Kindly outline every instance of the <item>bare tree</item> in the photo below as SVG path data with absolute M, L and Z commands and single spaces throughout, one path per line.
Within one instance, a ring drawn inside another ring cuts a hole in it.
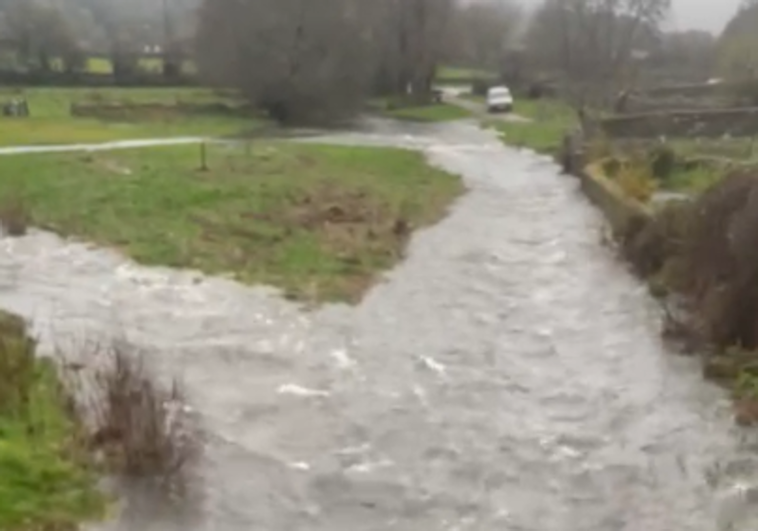
M 12 0 L 4 10 L 5 20 L 10 35 L 17 44 L 19 55 L 27 66 L 36 67 L 43 71 L 50 71 L 53 67 L 53 58 L 62 57 L 64 61 L 68 60 L 68 64 L 64 64 L 65 70 L 72 70 L 79 66 L 81 60 L 78 53 L 78 43 L 69 25 L 61 12 L 55 7 L 39 3 L 33 0 Z
M 509 1 L 498 2 L 489 0 L 461 6 L 453 12 L 448 31 L 449 38 L 445 39 L 445 58 L 452 63 L 489 69 L 498 69 L 508 49 L 516 44 L 519 28 L 523 20 L 520 5 Z
M 573 100 L 580 107 L 592 99 L 594 104 L 607 103 L 609 96 L 629 86 L 634 78 L 635 58 L 644 55 L 649 44 L 658 40 L 658 28 L 670 9 L 670 0 L 546 0 L 535 16 L 527 37 L 527 45 L 532 58 L 546 69 L 560 73 L 567 83 Z
M 447 33 L 453 8 L 452 0 L 387 0 L 376 4 L 382 4 L 375 26 L 376 38 L 374 42 L 379 52 L 381 83 L 383 89 L 407 95 L 421 103 L 429 100 L 435 72 L 443 56 L 445 40 L 449 37 Z
M 321 120 L 349 113 L 363 103 L 374 68 L 371 48 L 372 34 L 369 16 L 370 0 L 220 0 L 206 0 L 200 11 L 197 41 L 197 56 L 201 72 L 207 79 L 219 85 L 236 88 L 253 103 L 269 111 L 273 117 L 284 122 Z

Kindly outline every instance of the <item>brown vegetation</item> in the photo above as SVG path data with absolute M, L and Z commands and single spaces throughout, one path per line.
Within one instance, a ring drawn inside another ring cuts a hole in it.
M 663 292 L 673 295 L 678 309 L 684 304 L 685 312 L 668 310 L 663 334 L 684 341 L 687 349 L 705 352 L 704 376 L 733 385 L 737 394 L 737 415 L 739 423 L 758 422 L 758 292 L 758 247 L 754 244 L 758 236 L 758 174 L 738 171 L 725 177 L 694 201 L 669 204 L 651 219 L 634 227 L 623 241 L 622 250 L 639 274 L 649 279 Z
M 31 215 L 26 205 L 22 199 L 16 195 L 12 194 L 4 198 L 0 203 L 0 227 L 8 236 L 24 236 L 31 222 Z
M 122 478 L 145 478 L 154 480 L 172 494 L 183 492 L 187 485 L 189 472 L 199 454 L 199 440 L 184 411 L 186 400 L 176 380 L 168 388 L 162 387 L 146 369 L 142 354 L 125 340 L 117 340 L 107 348 L 97 348 L 95 359 L 104 363 L 102 368 L 92 371 L 85 367 L 73 366 L 67 380 L 74 385 L 74 395 L 80 398 L 82 413 L 89 421 L 91 426 L 88 445 L 104 453 L 109 473 Z

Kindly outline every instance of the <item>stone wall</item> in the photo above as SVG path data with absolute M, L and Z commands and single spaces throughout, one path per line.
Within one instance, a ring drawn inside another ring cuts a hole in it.
M 600 125 L 603 132 L 611 138 L 633 138 L 682 137 L 686 136 L 697 137 L 746 136 L 750 137 L 758 135 L 758 107 L 744 108 L 697 110 L 686 110 L 615 116 L 601 121 Z
M 579 174 L 582 189 L 587 197 L 599 208 L 608 221 L 614 234 L 618 236 L 628 234 L 630 226 L 642 217 L 647 220 L 651 218 L 652 214 L 646 206 L 635 200 L 626 196 L 618 186 L 605 176 L 600 163 L 594 163 L 584 168 Z

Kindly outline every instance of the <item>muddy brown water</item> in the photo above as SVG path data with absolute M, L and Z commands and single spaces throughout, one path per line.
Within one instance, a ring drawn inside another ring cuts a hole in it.
M 445 221 L 415 234 L 406 258 L 355 307 L 335 305 L 307 313 L 269 289 L 245 287 L 231 281 L 190 272 L 137 266 L 112 253 L 38 232 L 19 239 L 0 239 L 0 306 L 31 319 L 44 347 L 93 335 L 120 335 L 145 348 L 157 373 L 182 379 L 206 433 L 206 453 L 200 468 L 199 497 L 181 510 L 156 507 L 150 494 L 131 488 L 118 519 L 92 529 L 232 531 L 504 530 L 521 531 L 697 531 L 758 529 L 754 488 L 758 474 L 755 434 L 733 427 L 726 394 L 701 380 L 696 362 L 668 353 L 659 339 L 659 313 L 644 289 L 600 242 L 601 217 L 549 159 L 503 147 L 494 136 L 469 123 L 441 126 L 402 126 L 373 121 L 360 132 L 321 138 L 314 141 L 398 145 L 424 150 L 433 163 L 463 175 L 470 191 L 455 203 Z

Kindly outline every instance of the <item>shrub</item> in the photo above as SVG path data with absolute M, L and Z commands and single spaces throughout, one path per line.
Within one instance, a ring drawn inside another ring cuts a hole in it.
M 78 389 L 77 395 L 84 396 L 82 407 L 92 426 L 90 444 L 104 452 L 110 472 L 119 477 L 154 480 L 168 494 L 183 493 L 188 484 L 190 470 L 199 454 L 197 433 L 185 412 L 185 397 L 176 381 L 167 389 L 162 388 L 146 369 L 142 354 L 125 341 L 116 341 L 106 349 L 98 348 L 97 358 L 106 361 L 104 367 L 96 371 L 93 378 L 88 378 L 83 374 L 78 374 L 71 380 Z
M 625 195 L 646 204 L 655 192 L 656 186 L 654 181 L 647 166 L 636 161 L 624 164 L 620 167 L 615 180 Z
M 22 236 L 26 233 L 31 222 L 31 216 L 26 204 L 18 195 L 5 196 L 0 204 L 0 225 L 6 234 L 13 236 Z
M 663 182 L 667 181 L 673 173 L 676 167 L 677 159 L 676 154 L 672 148 L 664 144 L 660 144 L 651 150 L 650 157 L 650 166 L 653 177 L 657 180 Z

